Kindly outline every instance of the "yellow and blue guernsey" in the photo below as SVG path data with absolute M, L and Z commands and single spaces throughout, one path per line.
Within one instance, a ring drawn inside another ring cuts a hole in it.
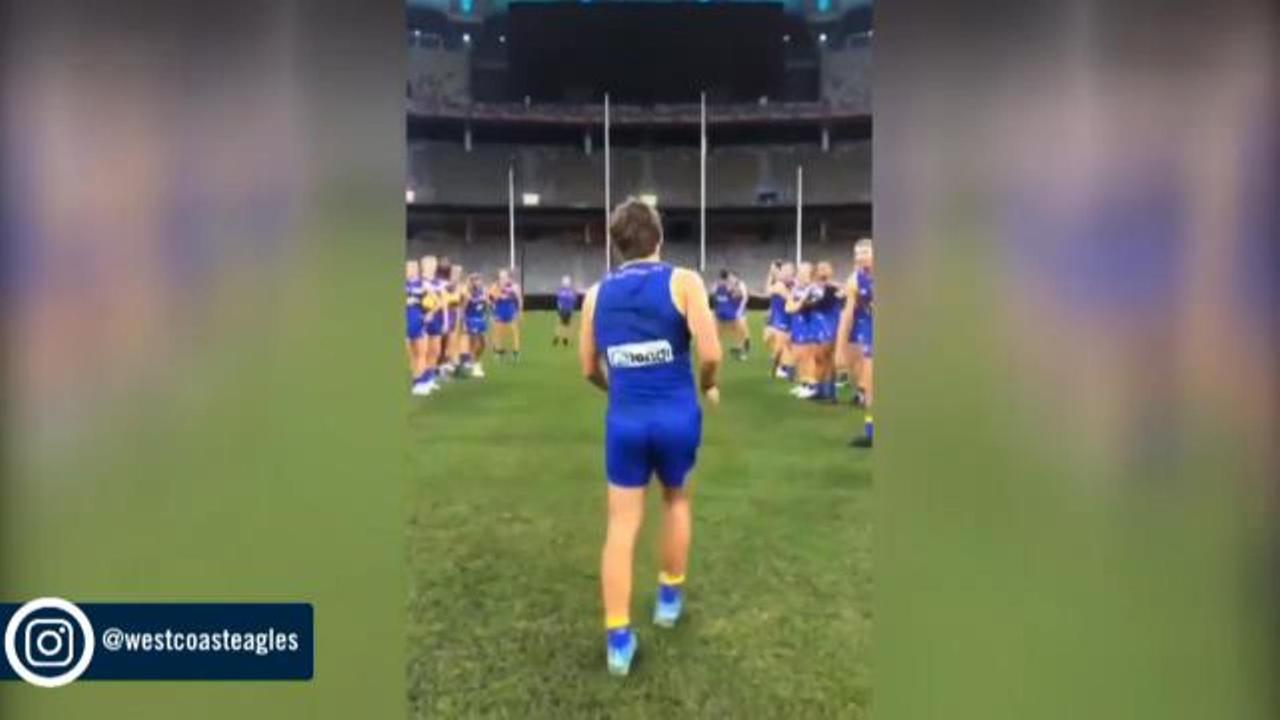
M 770 289 L 770 300 L 768 322 L 769 327 L 785 332 L 790 332 L 791 316 L 786 311 L 786 305 L 791 286 L 785 283 L 775 283 Z
M 508 282 L 497 285 L 493 316 L 496 323 L 510 323 L 514 321 L 518 313 L 519 305 L 518 295 L 514 283 Z
M 472 286 L 468 292 L 464 312 L 465 332 L 471 335 L 483 335 L 487 332 L 489 301 L 485 288 L 478 286 Z
M 654 473 L 666 487 L 681 488 L 694 465 L 701 438 L 702 414 L 697 398 L 690 356 L 691 337 L 684 314 L 675 306 L 672 296 L 673 266 L 656 262 L 631 262 L 605 277 L 597 290 L 593 327 L 599 353 L 607 362 L 609 382 L 606 421 L 606 471 L 609 483 L 624 487 L 644 487 Z
M 822 296 L 818 303 L 818 312 L 822 315 L 823 329 L 823 343 L 830 343 L 834 341 L 840 321 L 840 316 L 844 307 L 845 293 L 842 287 L 834 283 L 826 282 L 821 284 L 822 290 Z
M 716 319 L 721 322 L 731 322 L 737 320 L 740 302 L 740 297 L 735 297 L 734 290 L 727 282 L 722 280 L 715 285 L 712 295 L 713 299 L 713 306 Z
M 429 337 L 440 337 L 444 332 L 443 285 L 439 280 L 433 279 L 423 280 L 422 306 L 424 310 L 425 321 L 424 326 L 425 334 Z
M 562 286 L 557 290 L 556 299 L 556 309 L 562 323 L 567 323 L 576 307 L 578 294 L 576 289 Z

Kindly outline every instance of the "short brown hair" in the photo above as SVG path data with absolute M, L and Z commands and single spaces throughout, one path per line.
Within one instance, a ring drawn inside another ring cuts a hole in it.
M 661 243 L 663 235 L 660 215 L 655 208 L 634 197 L 630 197 L 614 209 L 609 220 L 609 228 L 613 245 L 619 257 L 624 261 L 646 257 L 653 254 Z

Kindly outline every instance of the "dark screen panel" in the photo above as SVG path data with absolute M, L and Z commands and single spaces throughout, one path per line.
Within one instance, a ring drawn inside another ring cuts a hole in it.
M 781 3 L 530 3 L 511 3 L 508 51 L 510 97 L 517 100 L 527 95 L 538 101 L 598 101 L 606 91 L 619 102 L 694 102 L 704 88 L 714 101 L 748 101 L 764 95 L 779 97 L 783 78 L 782 32 L 783 10 Z

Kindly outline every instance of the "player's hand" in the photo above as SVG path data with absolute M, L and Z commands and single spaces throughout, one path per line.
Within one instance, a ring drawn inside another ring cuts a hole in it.
M 713 406 L 718 406 L 720 402 L 720 392 L 718 386 L 712 386 L 705 391 L 704 395 L 708 403 Z

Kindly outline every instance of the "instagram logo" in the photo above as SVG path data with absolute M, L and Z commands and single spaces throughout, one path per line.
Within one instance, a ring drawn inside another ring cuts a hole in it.
M 18 676 L 29 683 L 42 687 L 57 687 L 71 683 L 86 670 L 92 659 L 95 644 L 94 631 L 86 615 L 74 604 L 59 598 L 40 598 L 24 604 L 12 617 L 6 627 L 4 637 L 5 656 L 10 666 Z

